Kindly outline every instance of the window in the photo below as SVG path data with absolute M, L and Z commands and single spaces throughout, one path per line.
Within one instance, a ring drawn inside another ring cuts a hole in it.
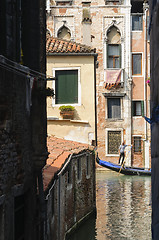
M 133 101 L 132 104 L 132 115 L 135 116 L 144 116 L 144 101 Z
M 56 80 L 55 81 L 55 104 L 74 104 L 78 103 L 78 70 L 56 70 L 55 73 Z
M 77 159 L 77 176 L 78 180 L 81 180 L 81 159 L 79 159 L 81 158 Z
M 142 54 L 132 54 L 132 74 L 135 75 L 141 75 L 142 73 Z
M 121 68 L 121 38 L 119 30 L 115 27 L 113 25 L 107 32 L 107 40 L 108 44 L 107 45 L 107 67 L 110 68 Z
M 15 197 L 14 204 L 14 239 L 19 240 L 25 239 L 24 238 L 25 222 L 25 208 L 24 204 L 25 198 L 24 200 L 24 195 L 19 196 Z
M 108 117 L 108 118 L 112 118 L 110 119 L 115 118 L 120 119 L 121 117 L 121 107 L 120 98 L 109 98 L 107 99 L 107 103 L 108 111 L 107 109 Z
M 121 56 L 120 51 L 120 45 L 108 45 L 108 68 L 119 68 L 121 67 L 120 54 Z
M 137 152 L 135 153 L 140 152 L 141 152 L 141 137 L 134 137 L 134 152 Z
M 139 14 L 135 15 L 132 15 L 132 31 L 142 31 L 143 27 L 143 19 L 142 21 L 143 17 L 143 16 Z
M 64 5 L 72 5 L 72 0 L 55 0 L 57 7 L 59 5 L 63 6 Z
M 86 161 L 86 173 L 88 177 L 90 174 L 90 158 L 87 154 Z
M 118 150 L 121 143 L 121 131 L 108 131 L 108 154 L 118 154 Z

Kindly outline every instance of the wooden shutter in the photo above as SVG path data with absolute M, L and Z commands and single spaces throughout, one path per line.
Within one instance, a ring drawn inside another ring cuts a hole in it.
M 56 75 L 57 81 L 56 79 L 55 87 L 56 103 L 59 104 L 65 104 L 78 103 L 78 70 L 62 70 L 60 71 L 56 71 Z
M 141 115 L 144 116 L 144 101 L 141 101 Z

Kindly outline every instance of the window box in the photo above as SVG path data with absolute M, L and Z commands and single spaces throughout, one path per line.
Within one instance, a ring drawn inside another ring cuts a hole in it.
M 74 107 L 70 106 L 60 106 L 59 108 L 60 112 L 60 116 L 61 115 L 63 119 L 73 119 L 74 115 Z

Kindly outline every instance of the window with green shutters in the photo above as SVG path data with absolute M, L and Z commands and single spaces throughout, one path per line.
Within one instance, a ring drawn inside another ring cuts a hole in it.
M 55 104 L 74 104 L 78 103 L 78 70 L 56 70 L 55 73 L 56 80 L 55 81 Z
M 132 101 L 132 116 L 144 116 L 144 101 Z

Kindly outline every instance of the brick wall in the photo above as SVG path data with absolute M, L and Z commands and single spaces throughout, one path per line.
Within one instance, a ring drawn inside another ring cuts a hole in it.
M 64 239 L 65 234 L 77 223 L 84 217 L 89 213 L 95 210 L 96 205 L 95 200 L 95 161 L 94 154 L 88 151 L 84 151 L 84 152 L 78 155 L 73 155 L 69 163 L 65 169 L 61 173 L 58 177 L 58 179 L 54 179 L 53 187 L 49 190 L 49 195 L 47 195 L 47 209 L 48 229 L 50 240 L 55 240 Z M 78 166 L 77 162 L 79 158 L 81 162 L 81 176 L 78 180 Z M 71 180 L 68 184 L 68 172 L 71 167 Z M 87 170 L 87 161 L 90 161 L 89 172 L 88 174 Z

